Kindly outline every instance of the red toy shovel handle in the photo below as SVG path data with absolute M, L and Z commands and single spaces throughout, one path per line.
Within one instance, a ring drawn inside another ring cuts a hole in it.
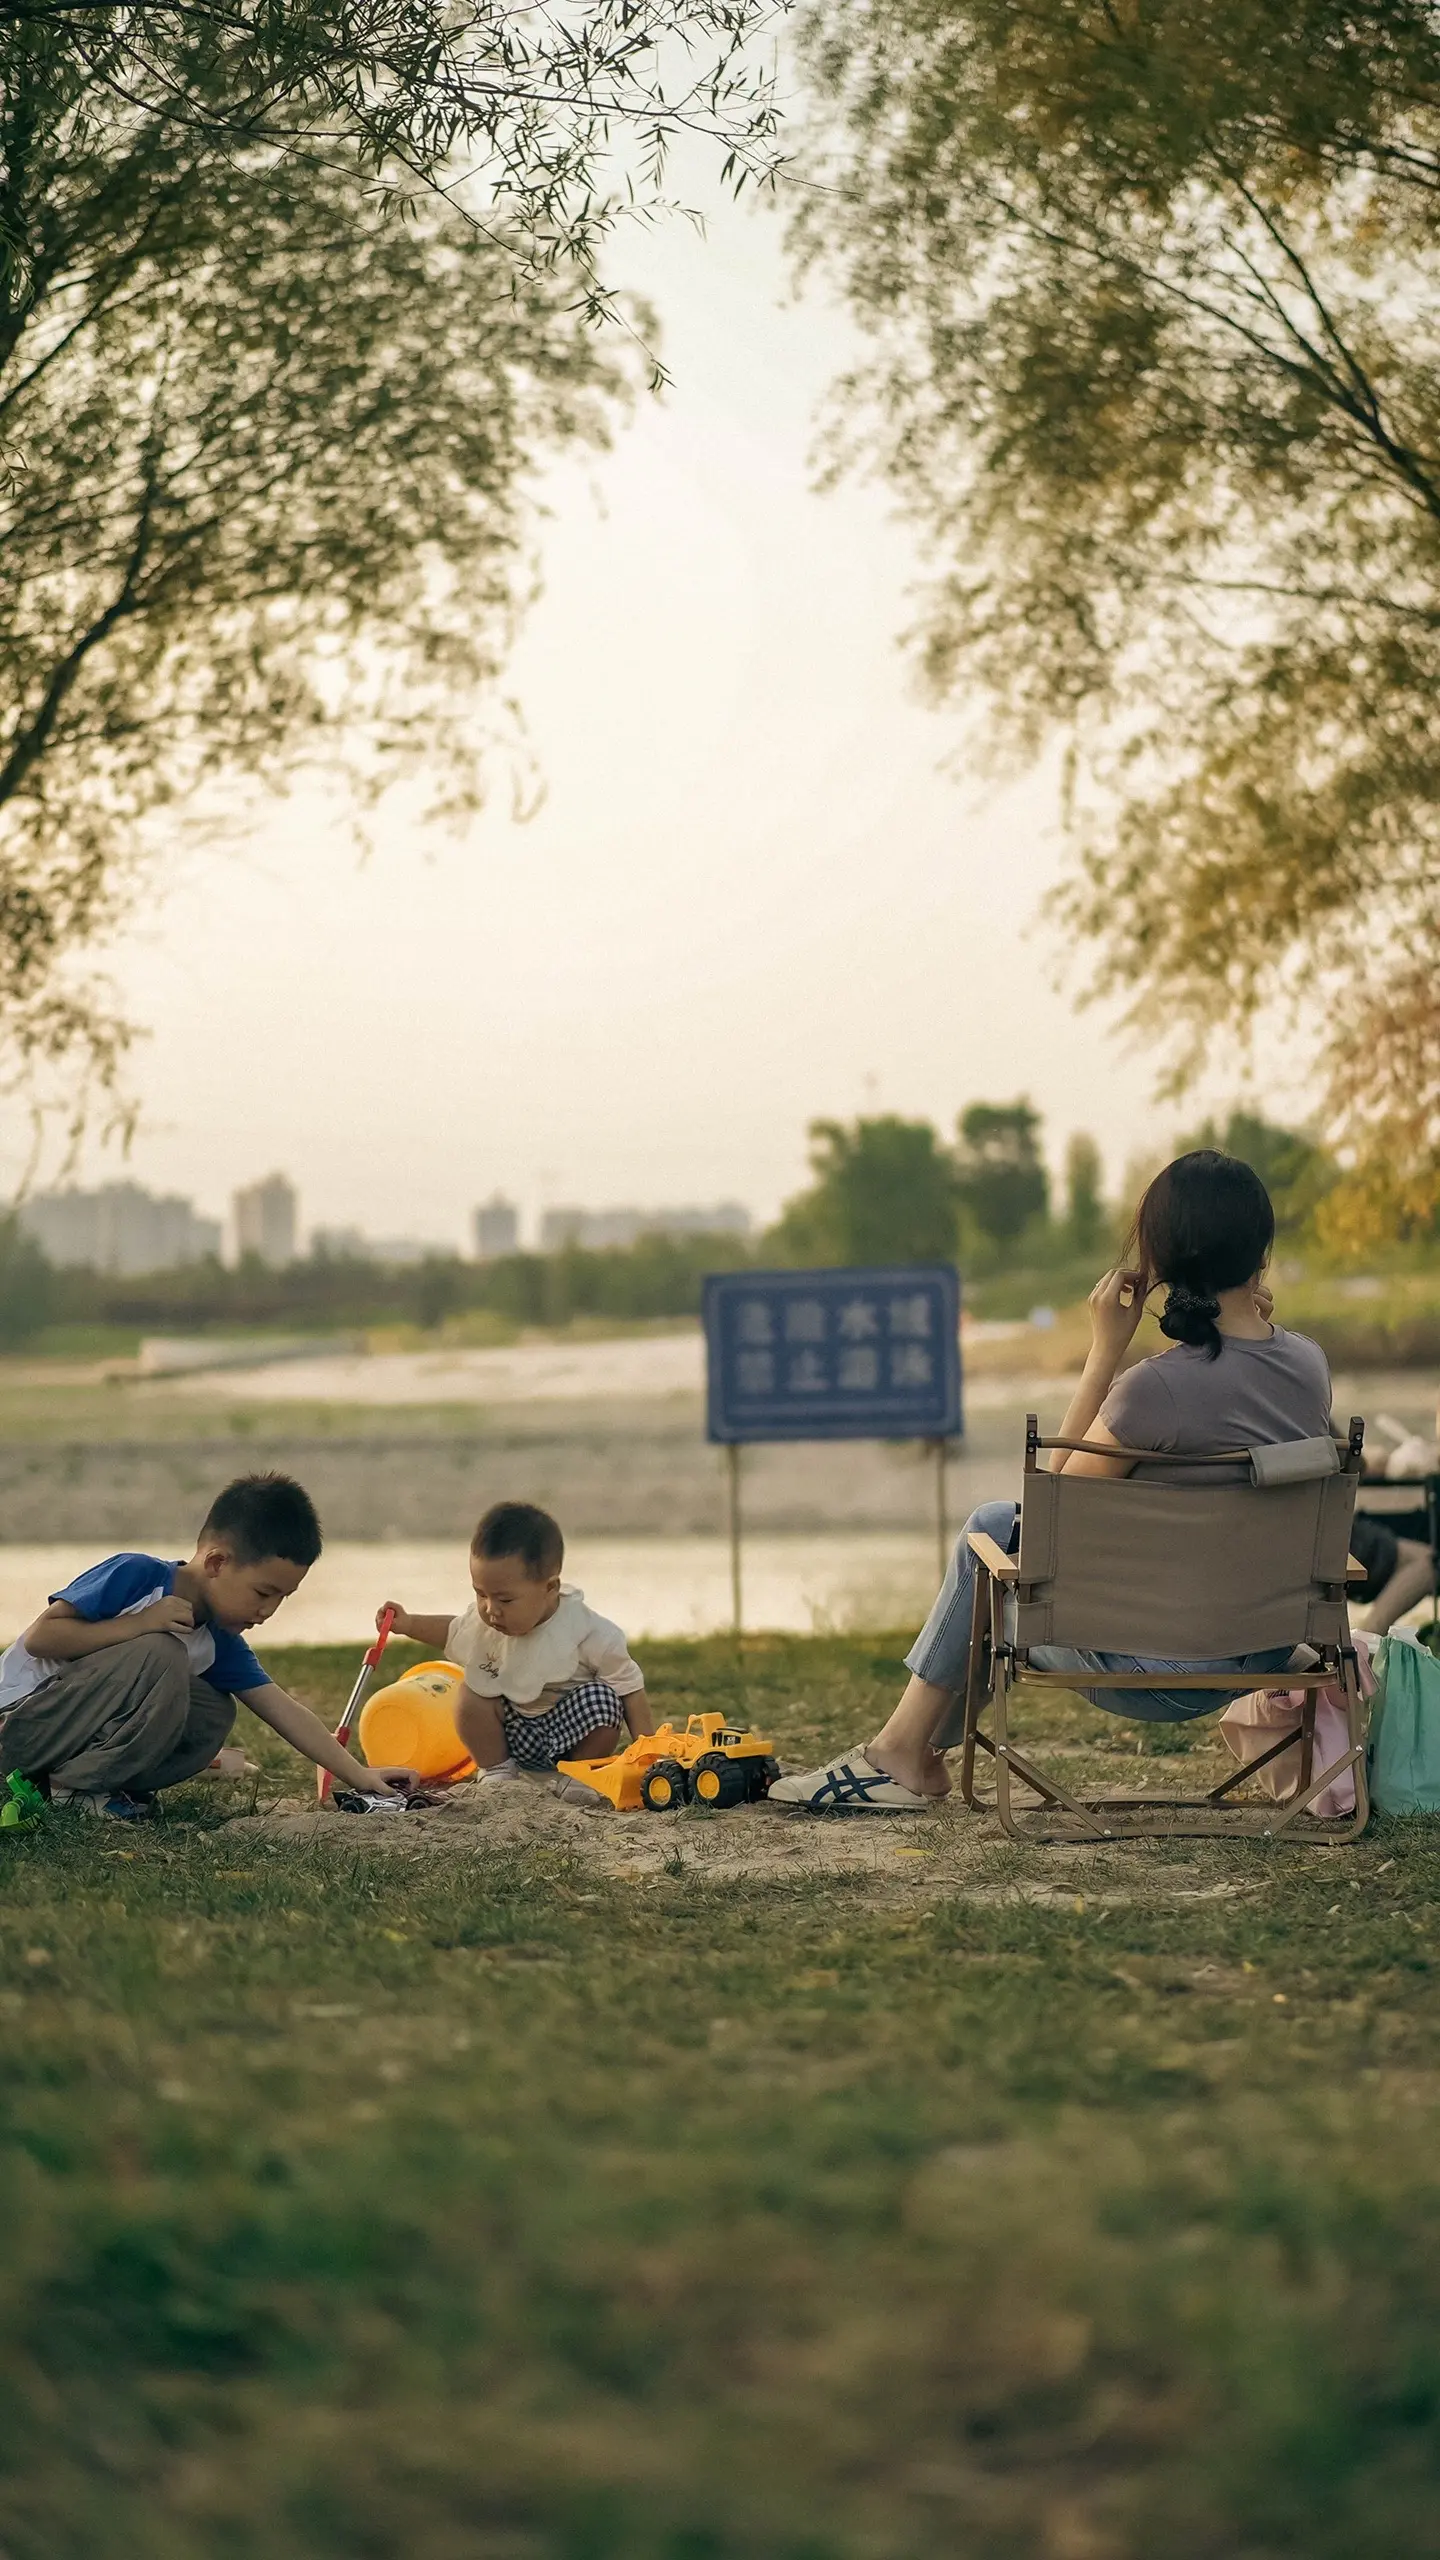
M 396 1612 L 391 1607 L 382 1613 L 374 1641 L 364 1656 L 359 1674 L 333 1738 L 343 1746 L 348 1746 L 353 1725 L 371 1676 L 379 1665 L 393 1628 Z M 322 1806 L 327 1802 L 334 1781 L 333 1772 L 316 1766 L 317 1803 Z
M 383 1612 L 378 1623 L 376 1637 L 363 1659 L 362 1670 L 366 1672 L 372 1671 L 378 1667 L 394 1626 L 396 1611 L 393 1607 L 387 1607 Z

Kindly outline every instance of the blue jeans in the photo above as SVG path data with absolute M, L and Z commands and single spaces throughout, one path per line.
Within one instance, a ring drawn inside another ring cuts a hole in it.
M 906 1658 L 906 1667 L 921 1680 L 957 1693 L 957 1708 L 934 1739 L 942 1749 L 959 1742 L 963 1723 L 962 1698 L 968 1674 L 975 1566 L 967 1541 L 971 1532 L 987 1534 L 1008 1556 L 1019 1553 L 1020 1505 L 1007 1501 L 982 1504 L 970 1515 L 953 1552 L 945 1578 L 925 1625 Z M 1055 1672 L 1230 1671 L 1266 1674 L 1286 1668 L 1291 1658 L 1289 1647 L 1238 1657 L 1199 1660 L 1143 1658 L 1050 1645 L 1031 1647 L 1029 1658 L 1036 1669 Z M 1227 1702 L 1224 1691 L 1155 1691 L 1083 1691 L 1092 1702 L 1131 1721 L 1179 1722 L 1214 1713 Z

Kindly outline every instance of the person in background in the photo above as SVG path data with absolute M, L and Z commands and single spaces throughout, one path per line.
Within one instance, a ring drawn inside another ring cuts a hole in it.
M 1358 1629 L 1376 1636 L 1386 1633 L 1404 1613 L 1434 1591 L 1435 1569 L 1428 1504 L 1378 1508 L 1357 1507 L 1351 1534 L 1351 1551 L 1367 1572 L 1351 1622 Z M 1435 1437 L 1429 1440 L 1383 1414 L 1376 1418 L 1376 1430 L 1391 1437 L 1396 1444 L 1384 1458 L 1366 1453 L 1364 1481 L 1381 1482 L 1440 1473 L 1440 1414 L 1437 1410 Z

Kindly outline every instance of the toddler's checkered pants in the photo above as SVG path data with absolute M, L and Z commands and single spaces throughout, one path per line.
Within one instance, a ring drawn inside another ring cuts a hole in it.
M 624 1713 L 622 1699 L 606 1681 L 591 1679 L 577 1683 L 541 1715 L 526 1713 L 501 1700 L 500 1711 L 507 1751 L 520 1766 L 534 1768 L 552 1767 L 569 1755 L 580 1741 L 598 1729 L 621 1726 Z

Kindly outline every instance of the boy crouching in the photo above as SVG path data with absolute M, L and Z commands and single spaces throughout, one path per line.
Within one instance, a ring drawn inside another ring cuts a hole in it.
M 319 1717 L 272 1682 L 244 1638 L 244 1630 L 264 1624 L 301 1583 L 321 1551 L 321 1532 L 313 1504 L 301 1486 L 283 1475 L 265 1474 L 236 1479 L 213 1502 L 188 1563 L 137 1553 L 119 1553 L 86 1570 L 60 1591 L 0 1659 L 0 1776 L 16 1773 L 47 1787 L 52 1803 L 128 1821 L 150 1813 L 157 1791 L 183 1783 L 207 1767 L 229 1734 L 239 1699 L 297 1751 L 353 1788 L 384 1794 L 416 1784 L 413 1771 L 367 1769 L 334 1741 Z

